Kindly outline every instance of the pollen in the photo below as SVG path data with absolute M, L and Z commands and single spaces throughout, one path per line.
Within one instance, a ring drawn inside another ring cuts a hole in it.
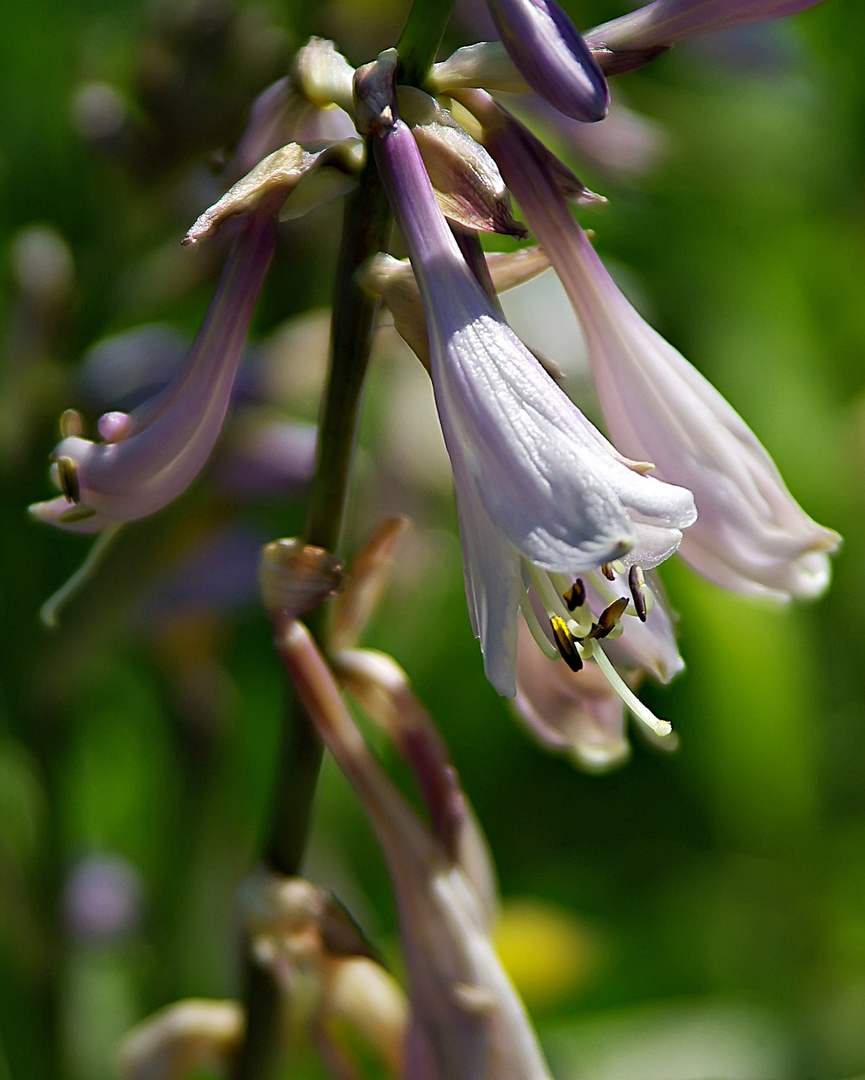
M 642 568 L 635 564 L 630 567 L 628 578 L 629 587 L 637 615 L 641 622 L 646 622 L 647 616 L 647 604 L 645 590 L 645 579 Z
M 63 495 L 72 503 L 77 504 L 80 500 L 80 486 L 77 465 L 71 457 L 63 456 L 56 459 L 57 473 L 57 481 Z
M 552 616 L 550 622 L 555 642 L 560 654 L 572 671 L 577 672 L 581 670 L 584 665 L 575 639 L 568 628 L 564 620 L 558 616 Z
M 586 603 L 586 591 L 582 579 L 578 578 L 567 592 L 562 595 L 569 612 L 572 612 Z

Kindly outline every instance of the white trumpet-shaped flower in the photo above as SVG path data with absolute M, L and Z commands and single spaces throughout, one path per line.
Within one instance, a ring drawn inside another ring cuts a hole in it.
M 501 695 L 513 696 L 517 616 L 525 602 L 526 575 L 549 572 L 573 578 L 619 558 L 651 568 L 673 553 L 681 542 L 681 530 L 695 521 L 692 494 L 645 475 L 650 466 L 623 458 L 580 412 L 513 333 L 470 272 L 438 208 L 410 130 L 399 119 L 377 133 L 376 155 L 420 288 L 428 325 L 432 379 L 443 432 L 453 469 L 464 560 L 467 595 L 473 629 L 481 644 L 487 676 Z
M 465 91 L 461 96 L 486 126 L 485 140 L 537 238 L 557 272 L 583 326 L 596 387 L 611 436 L 624 453 L 654 462 L 659 479 L 691 489 L 700 518 L 683 539 L 680 553 L 694 568 L 723 587 L 745 593 L 769 595 L 784 599 L 819 595 L 831 578 L 828 554 L 838 546 L 838 534 L 815 523 L 792 498 L 770 456 L 743 420 L 713 386 L 639 315 L 613 282 L 572 213 L 551 172 L 532 150 L 520 124 L 501 110 L 485 94 Z

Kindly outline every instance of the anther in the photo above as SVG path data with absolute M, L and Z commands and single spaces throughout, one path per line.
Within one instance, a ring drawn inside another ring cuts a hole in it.
M 645 578 L 642 570 L 640 566 L 635 564 L 630 567 L 628 578 L 630 591 L 638 617 L 642 622 L 646 622 L 647 616 L 647 606 L 645 592 Z
M 574 638 L 563 619 L 554 615 L 550 620 L 553 635 L 560 654 L 572 671 L 577 672 L 582 669 L 583 663 Z
M 95 516 L 96 512 L 95 508 L 81 505 L 77 505 L 68 508 L 58 515 L 57 521 L 63 524 L 70 524 L 83 521 L 91 518 Z
M 611 581 L 615 581 L 615 573 L 612 567 L 609 563 L 601 564 L 601 571 L 603 575 L 607 580 Z
M 588 636 L 592 638 L 601 639 L 607 637 L 615 628 L 627 608 L 629 601 L 622 596 L 609 605 L 601 614 Z
M 586 603 L 586 592 L 583 580 L 578 578 L 566 593 L 562 595 L 569 612 L 572 612 Z
M 59 424 L 60 434 L 62 438 L 73 437 L 82 437 L 85 431 L 85 425 L 83 416 L 78 410 L 70 408 L 66 410 L 61 414 Z
M 61 491 L 70 502 L 77 504 L 80 500 L 80 488 L 77 465 L 73 459 L 67 456 L 62 456 L 57 459 L 58 483 Z

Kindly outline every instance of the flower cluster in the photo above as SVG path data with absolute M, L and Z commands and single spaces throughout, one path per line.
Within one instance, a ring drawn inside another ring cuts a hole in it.
M 164 509 L 196 480 L 216 446 L 229 407 L 250 321 L 277 244 L 279 219 L 303 213 L 374 175 L 378 195 L 383 187 L 408 260 L 375 249 L 343 286 L 357 300 L 363 288 L 385 301 L 397 328 L 428 370 L 453 478 L 469 616 L 489 681 L 543 746 L 567 753 L 585 769 L 604 770 L 628 756 L 625 717 L 630 711 L 653 743 L 674 746 L 672 725 L 652 713 L 634 692 L 644 674 L 666 683 L 682 669 L 675 624 L 657 569 L 676 554 L 723 589 L 780 600 L 816 597 L 826 589 L 838 535 L 814 522 L 792 497 L 768 453 L 741 417 L 688 361 L 647 324 L 614 283 L 571 208 L 600 200 L 492 95 L 497 89 L 535 94 L 559 114 L 584 125 L 604 119 L 611 105 L 606 77 L 634 69 L 695 34 L 792 13 L 816 0 L 660 0 L 581 36 L 555 0 L 487 0 L 502 42 L 464 48 L 430 71 L 425 85 L 399 86 L 400 59 L 392 49 L 356 72 L 329 42 L 313 39 L 298 55 L 292 77 L 264 92 L 237 152 L 231 187 L 191 226 L 186 246 L 234 228 L 234 240 L 210 310 L 183 366 L 160 392 L 130 412 L 107 411 L 98 422 L 99 440 L 86 439 L 80 413 L 64 412 L 50 472 L 61 495 L 30 508 L 36 518 L 70 531 L 103 534 Z M 328 893 L 285 872 L 255 877 L 245 896 L 250 955 L 288 995 L 303 981 L 315 989 L 307 1026 L 334 1076 L 356 1075 L 330 1025 L 344 1022 L 368 1035 L 388 1074 L 414 1080 L 548 1080 L 549 1072 L 521 1002 L 493 949 L 494 878 L 482 838 L 438 733 L 394 659 L 356 646 L 378 594 L 400 524 L 388 523 L 346 576 L 338 554 L 296 539 L 266 546 L 259 579 L 280 654 L 312 733 L 327 747 L 355 789 L 383 850 L 393 882 L 407 977 L 408 1002 Z M 605 431 L 592 424 L 566 392 L 553 365 L 533 353 L 506 322 L 496 290 L 552 265 L 581 323 Z M 235 1003 L 187 1003 L 164 1014 L 131 1036 L 124 1058 L 127 1076 L 177 1076 L 187 1064 L 226 1063 L 237 1051 L 247 1018 Z M 346 690 L 410 764 L 426 814 L 423 821 L 384 773 L 341 697 Z M 332 538 L 340 532 L 344 484 L 325 475 L 330 452 L 324 425 L 316 441 L 318 502 L 331 501 Z M 539 244 L 487 260 L 479 237 L 486 231 Z M 298 619 L 329 602 L 335 618 L 314 637 Z M 357 419 L 346 410 L 347 446 Z

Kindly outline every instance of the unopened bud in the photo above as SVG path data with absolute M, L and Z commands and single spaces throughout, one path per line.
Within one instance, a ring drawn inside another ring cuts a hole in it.
M 343 562 L 322 548 L 304 544 L 298 539 L 283 539 L 268 544 L 263 548 L 259 569 L 259 579 L 265 606 L 272 615 L 281 614 L 292 619 L 297 618 L 313 610 L 343 587 Z
M 503 233 L 519 237 L 527 236 L 526 228 L 512 217 L 508 193 L 497 166 L 487 151 L 468 134 L 460 124 L 429 95 L 415 88 L 401 87 L 397 93 L 401 116 L 411 127 L 442 212 L 452 221 L 472 230 Z

